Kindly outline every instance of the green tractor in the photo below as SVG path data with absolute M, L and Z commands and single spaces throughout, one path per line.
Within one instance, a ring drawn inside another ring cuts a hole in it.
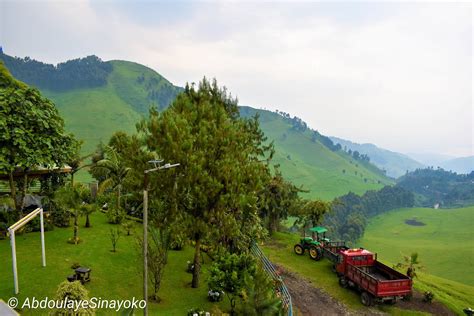
M 303 255 L 307 249 L 309 251 L 309 255 L 311 259 L 318 261 L 323 257 L 323 252 L 322 247 L 324 246 L 324 242 L 328 242 L 330 240 L 324 236 L 327 231 L 327 228 L 317 226 L 310 229 L 311 234 L 312 232 L 312 237 L 305 237 L 301 238 L 299 243 L 294 246 L 294 252 L 298 255 Z

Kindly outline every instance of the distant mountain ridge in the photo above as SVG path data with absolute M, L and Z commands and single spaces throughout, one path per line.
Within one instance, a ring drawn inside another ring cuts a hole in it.
M 388 176 L 395 178 L 402 176 L 408 172 L 416 170 L 416 169 L 426 167 L 423 164 L 413 159 L 406 155 L 381 148 L 373 144 L 368 143 L 360 144 L 336 137 L 329 137 L 335 144 L 339 143 L 342 147 L 353 151 L 355 150 L 362 154 L 365 154 L 369 156 L 371 162 L 380 168 L 386 171 Z
M 111 69 L 104 78 L 105 82 L 97 82 L 89 86 L 86 81 L 79 84 L 73 81 L 59 88 L 55 86 L 44 86 L 33 80 L 42 79 L 41 75 L 34 71 L 39 71 L 45 76 L 56 71 L 47 65 L 48 72 L 38 70 L 46 64 L 0 54 L 0 59 L 6 59 L 18 69 L 17 75 L 27 83 L 37 86 L 45 96 L 54 101 L 65 121 L 67 129 L 84 141 L 83 153 L 93 152 L 99 142 L 107 142 L 112 134 L 117 131 L 134 133 L 137 122 L 147 115 L 149 107 L 153 105 L 163 111 L 183 88 L 175 86 L 154 70 L 134 62 L 124 61 L 103 61 L 94 56 L 94 63 L 89 63 L 92 68 L 108 64 Z M 394 183 L 375 166 L 365 161 L 355 159 L 335 146 L 329 138 L 315 131 L 308 129 L 306 123 L 301 119 L 278 113 L 246 107 L 240 107 L 242 116 L 260 115 L 261 128 L 270 141 L 274 141 L 276 151 L 273 163 L 278 164 L 284 176 L 310 192 L 303 194 L 309 197 L 330 200 L 351 191 L 361 195 L 368 190 L 381 189 L 384 185 Z M 79 67 L 84 75 L 97 72 L 84 66 L 84 58 L 63 63 L 73 67 Z

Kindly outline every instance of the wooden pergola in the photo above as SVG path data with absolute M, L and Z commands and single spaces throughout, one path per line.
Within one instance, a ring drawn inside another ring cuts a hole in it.
M 68 166 L 63 166 L 65 167 L 57 168 L 52 168 L 52 169 L 40 167 L 33 170 L 29 170 L 25 171 L 24 169 L 18 169 L 13 172 L 13 177 L 14 179 L 18 178 L 22 178 L 26 175 L 29 178 L 40 178 L 52 173 L 70 173 L 72 172 L 72 168 Z M 8 174 L 1 174 L 0 172 L 0 180 L 7 180 L 8 182 L 10 175 Z

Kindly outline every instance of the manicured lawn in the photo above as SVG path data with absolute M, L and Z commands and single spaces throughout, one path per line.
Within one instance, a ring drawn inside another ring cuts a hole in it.
M 52 231 L 46 232 L 46 251 L 47 267 L 41 267 L 41 260 L 40 237 L 39 233 L 31 233 L 17 236 L 17 255 L 20 293 L 18 297 L 21 303 L 27 297 L 35 297 L 41 299 L 45 297 L 54 297 L 58 284 L 65 280 L 67 275 L 72 274 L 71 265 L 76 262 L 92 269 L 92 281 L 86 285 L 90 297 L 100 297 L 104 299 L 142 299 L 142 264 L 140 250 L 137 244 L 136 235 L 142 233 L 142 225 L 136 224 L 134 237 L 122 235 L 119 240 L 116 253 L 111 252 L 111 244 L 109 234 L 111 228 L 116 226 L 107 223 L 105 215 L 101 213 L 94 213 L 91 218 L 92 228 L 82 228 L 85 219 L 81 219 L 81 226 L 79 230 L 79 235 L 84 241 L 78 245 L 67 244 L 66 240 L 72 236 L 72 228 L 56 228 Z M 190 287 L 191 275 L 185 272 L 187 261 L 193 259 L 193 250 L 190 246 L 181 251 L 170 251 L 169 260 L 159 294 L 164 301 L 149 306 L 151 315 L 158 313 L 165 315 L 184 315 L 190 308 L 199 307 L 210 310 L 214 304 L 207 301 L 207 286 L 206 282 L 207 268 L 210 261 L 207 257 L 202 269 L 201 286 L 198 290 Z M 11 263 L 11 253 L 9 240 L 0 240 L 0 299 L 7 301 L 14 293 Z M 23 310 L 21 314 L 30 315 L 37 315 L 38 311 Z M 102 315 L 117 314 L 111 311 L 99 310 L 97 314 Z M 48 314 L 45 309 L 42 314 Z

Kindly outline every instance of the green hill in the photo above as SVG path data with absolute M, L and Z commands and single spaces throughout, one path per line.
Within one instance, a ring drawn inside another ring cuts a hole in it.
M 413 159 L 405 155 L 378 147 L 376 145 L 368 143 L 362 144 L 355 143 L 350 141 L 335 137 L 330 137 L 333 142 L 353 151 L 358 151 L 359 153 L 368 155 L 371 162 L 380 168 L 386 170 L 388 176 L 395 178 L 397 178 L 405 174 L 407 170 L 412 171 L 424 167 L 424 165 Z
M 426 268 L 426 272 L 443 278 L 474 286 L 474 249 L 472 243 L 474 236 L 472 225 L 474 221 L 474 206 L 464 208 L 452 209 L 411 208 L 397 210 L 377 216 L 371 219 L 359 244 L 366 248 L 376 250 L 383 261 L 394 263 L 401 261 L 401 253 L 408 255 L 413 252 L 418 252 L 420 260 Z
M 252 116 L 258 113 L 260 118 L 261 128 L 270 141 L 274 141 L 276 150 L 274 162 L 280 164 L 283 175 L 297 185 L 303 185 L 305 189 L 310 189 L 308 196 L 329 199 L 345 194 L 350 191 L 360 194 L 371 189 L 380 189 L 383 185 L 392 183 L 379 169 L 369 163 L 357 161 L 343 151 L 332 151 L 318 139 L 313 139 L 312 131 L 308 129 L 304 131 L 295 130 L 287 119 L 276 113 L 263 110 L 257 110 L 250 107 L 241 107 L 242 116 Z
M 67 128 L 80 139 L 85 140 L 82 150 L 85 154 L 92 152 L 100 141 L 106 142 L 114 132 L 119 130 L 131 133 L 135 131 L 135 125 L 148 111 L 149 107 L 153 104 L 157 105 L 149 96 L 154 91 L 165 91 L 161 94 L 176 95 L 181 89 L 174 86 L 156 72 L 144 66 L 134 63 L 123 61 L 110 61 L 113 70 L 108 76 L 106 85 L 92 88 L 83 88 L 64 91 L 41 90 L 45 95 L 54 101 L 65 120 Z M 159 108 L 165 108 L 168 104 L 158 104 Z
M 27 58 L 22 59 L 0 54 L 0 57 L 15 77 L 39 88 L 43 94 L 54 101 L 65 120 L 67 128 L 84 142 L 82 153 L 91 153 L 100 141 L 106 142 L 113 133 L 120 130 L 131 133 L 135 131 L 135 124 L 147 113 L 150 106 L 154 105 L 161 109 L 166 108 L 182 89 L 173 85 L 157 72 L 140 64 L 126 61 L 112 61 L 104 62 L 94 56 L 73 60 L 53 66 Z M 345 194 L 351 191 L 359 194 L 371 189 L 377 189 L 392 182 L 379 169 L 367 162 L 355 160 L 341 150 L 331 150 L 332 142 L 327 138 L 308 129 L 304 131 L 294 129 L 288 119 L 276 113 L 245 107 L 241 107 L 242 114 L 249 116 L 259 112 L 261 120 L 261 127 L 270 140 L 274 140 L 276 151 L 274 162 L 280 164 L 282 172 L 288 179 L 310 191 L 306 196 L 328 199 Z M 82 74 L 80 79 L 72 80 L 78 73 Z M 78 180 L 84 180 L 83 174 Z M 306 125 L 301 119 L 300 124 Z M 90 78 L 89 82 L 83 78 Z

